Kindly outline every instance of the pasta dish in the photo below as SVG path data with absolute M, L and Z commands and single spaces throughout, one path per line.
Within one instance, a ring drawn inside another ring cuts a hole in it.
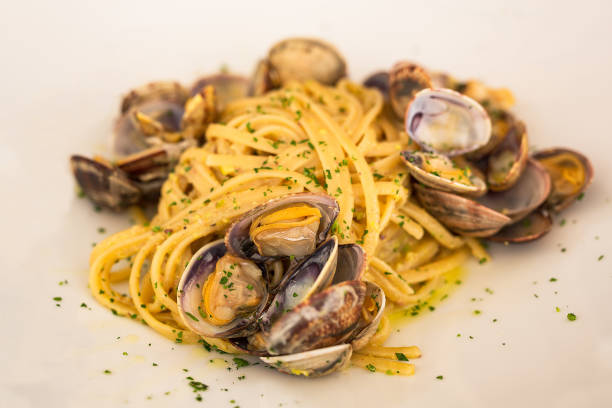
M 345 78 L 324 50 L 307 54 L 323 67 L 322 74 L 290 75 L 279 66 L 300 50 L 285 44 L 286 54 L 278 57 L 272 50 L 266 64 L 271 73 L 250 83 L 251 89 L 230 98 L 218 84 L 203 84 L 197 93 L 183 95 L 170 85 L 154 89 L 155 101 L 170 101 L 184 108 L 183 116 L 139 108 L 141 92 L 129 94 L 121 109 L 130 113 L 130 124 L 118 122 L 118 128 L 129 126 L 156 142 L 113 163 L 101 159 L 80 163 L 73 157 L 75 176 L 89 197 L 110 207 L 133 206 L 159 191 L 156 216 L 149 220 L 137 209 L 141 222 L 98 243 L 90 255 L 89 287 L 96 300 L 117 315 L 141 321 L 175 343 L 204 343 L 229 353 L 250 354 L 286 373 L 309 376 L 324 375 L 351 364 L 387 374 L 411 375 L 415 366 L 405 360 L 421 357 L 419 347 L 384 347 L 391 330 L 388 314 L 426 301 L 441 283 L 445 274 L 461 266 L 472 256 L 481 264 L 490 259 L 479 238 L 521 243 L 541 236 L 549 229 L 551 206 L 564 204 L 586 188 L 592 171 L 576 152 L 550 150 L 528 158 L 525 127 L 508 112 L 513 99 L 508 91 L 488 88 L 478 82 L 459 83 L 451 77 L 401 65 L 360 85 Z M 107 180 L 105 191 L 91 191 L 94 170 Z M 503 200 L 508 194 L 531 196 L 516 209 Z M 113 284 L 128 281 L 129 293 L 120 293 Z M 476 164 L 488 161 L 484 171 Z

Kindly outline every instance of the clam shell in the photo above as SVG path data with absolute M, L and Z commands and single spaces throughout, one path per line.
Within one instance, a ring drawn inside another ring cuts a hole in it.
M 375 335 L 385 310 L 386 304 L 386 297 L 383 290 L 377 285 L 372 282 L 366 281 L 366 291 L 365 300 L 372 299 L 377 307 L 377 311 L 371 321 L 367 322 L 362 315 L 360 319 L 359 323 L 351 340 L 351 344 L 354 350 L 357 351 L 367 345 L 371 338 Z
M 223 240 L 217 240 L 204 246 L 193 255 L 179 282 L 177 293 L 177 301 L 178 311 L 184 323 L 189 329 L 202 336 L 228 338 L 246 336 L 256 331 L 256 319 L 260 316 L 267 304 L 267 298 L 263 298 L 259 307 L 252 315 L 237 318 L 226 326 L 216 326 L 211 324 L 201 315 L 201 311 L 198 307 L 202 304 L 202 288 L 209 275 L 214 272 L 218 260 L 227 253 Z
M 484 196 L 478 199 L 479 203 L 508 216 L 515 222 L 523 218 L 545 202 L 549 195 L 551 190 L 551 181 L 550 177 L 543 166 L 533 159 L 529 159 L 522 174 L 512 188 L 501 192 L 490 192 Z
M 254 72 L 250 80 L 248 91 L 248 96 L 260 96 L 264 94 L 270 90 L 274 88 L 270 78 L 270 67 L 268 59 L 261 59 L 257 64 Z
M 356 244 L 345 244 L 339 246 L 338 250 L 336 270 L 331 284 L 333 285 L 341 282 L 353 280 L 361 280 L 365 272 L 367 262 L 366 261 L 367 255 L 361 246 Z
M 418 92 L 411 101 L 406 114 L 405 126 L 408 133 L 425 151 L 433 152 L 451 157 L 473 151 L 487 144 L 491 135 L 491 122 L 485 109 L 473 99 L 449 89 L 425 89 Z M 448 127 L 453 124 L 453 128 Z
M 227 104 L 247 96 L 249 91 L 249 79 L 243 76 L 221 73 L 200 78 L 191 86 L 190 95 L 194 96 L 200 92 L 205 86 L 212 85 L 215 89 L 217 100 L 217 106 L 220 112 L 224 109 Z
M 158 81 L 148 83 L 132 90 L 122 98 L 120 109 L 121 115 L 135 107 L 139 107 L 144 103 L 154 101 L 167 101 L 178 105 L 183 106 L 188 97 L 188 92 L 180 83 L 172 81 Z
M 265 332 L 275 320 L 286 311 L 292 309 L 315 294 L 320 292 L 329 286 L 334 278 L 338 257 L 338 239 L 334 236 L 324 242 L 310 255 L 305 258 L 288 272 L 278 286 L 273 297 L 270 305 L 259 320 L 260 325 Z
M 509 225 L 503 228 L 496 234 L 488 238 L 490 241 L 509 243 L 523 243 L 535 240 L 547 234 L 552 228 L 552 218 L 546 213 L 542 211 L 534 211 L 519 222 Z
M 333 346 L 300 353 L 279 356 L 265 357 L 260 358 L 261 361 L 275 368 L 279 371 L 288 374 L 310 377 L 319 377 L 342 369 L 348 366 L 352 353 L 352 348 L 347 343 Z
M 325 85 L 333 85 L 340 79 L 346 75 L 346 64 L 343 58 L 336 48 L 330 44 L 321 40 L 312 38 L 290 38 L 281 41 L 273 46 L 268 53 L 269 77 L 274 87 L 279 87 L 292 80 L 303 81 L 314 80 Z
M 292 310 L 287 312 L 272 325 L 267 340 L 267 348 L 270 354 L 277 355 L 292 354 L 331 346 L 345 341 L 351 336 L 359 321 L 366 291 L 366 283 L 359 281 L 346 281 L 330 287 L 323 291 L 312 296 Z
M 469 177 L 460 173 L 458 177 L 454 176 L 449 178 L 444 169 L 450 169 L 452 172 L 454 168 L 461 169 L 452 160 L 443 155 L 440 155 L 418 151 L 414 152 L 402 151 L 401 156 L 411 175 L 417 180 L 427 186 L 443 191 L 472 196 L 481 196 L 487 192 L 487 184 L 473 172 Z M 423 167 L 430 166 L 436 168 L 438 163 L 439 171 L 428 171 Z
M 526 165 L 529 154 L 528 138 L 526 128 L 523 122 L 515 121 L 512 125 L 504 139 L 491 154 L 488 159 L 488 163 L 487 180 L 489 187 L 492 191 L 500 191 L 507 190 L 515 184 L 521 175 Z
M 485 237 L 493 235 L 506 225 L 513 221 L 507 216 L 483 205 L 471 199 L 454 194 L 433 189 L 417 184 L 416 183 L 415 188 L 419 200 L 426 210 L 447 227 L 454 231 L 467 236 L 478 237 Z
M 77 182 L 88 198 L 96 204 L 118 211 L 130 205 L 138 203 L 142 197 L 142 193 L 137 183 L 129 179 L 125 173 L 121 170 L 82 156 L 77 155 L 73 155 L 70 159 L 71 170 Z
M 375 88 L 379 90 L 382 94 L 385 99 L 389 99 L 389 73 L 386 71 L 379 71 L 372 74 L 366 78 L 363 82 L 363 86 L 370 88 Z
M 140 104 L 119 117 L 115 125 L 112 141 L 111 140 L 113 154 L 118 157 L 122 158 L 133 154 L 138 153 L 151 147 L 151 143 L 147 141 L 147 136 L 139 129 L 135 127 L 132 119 L 132 115 L 136 110 L 145 114 L 160 122 L 166 130 L 174 132 L 179 130 L 184 111 L 183 104 L 179 104 L 173 101 L 159 100 L 153 100 Z
M 534 154 L 533 158 L 542 164 L 552 176 L 552 183 L 551 193 L 546 202 L 546 206 L 555 212 L 559 212 L 573 203 L 579 195 L 583 193 L 593 180 L 594 172 L 592 165 L 586 156 L 576 151 L 565 148 L 558 147 L 539 151 Z M 576 161 L 583 166 L 584 178 L 582 185 L 575 191 L 569 194 L 561 191 L 558 178 L 553 176 L 555 173 L 548 170 L 545 160 L 552 157 L 556 157 L 565 154 L 575 157 L 575 162 L 570 162 L 566 165 L 573 165 Z
M 421 67 L 413 63 L 403 61 L 395 64 L 392 68 L 389 74 L 389 100 L 395 114 L 400 118 L 404 118 L 406 114 L 406 110 L 416 94 L 421 90 L 431 88 L 431 79 L 425 70 Z
M 491 120 L 492 126 L 491 138 L 485 145 L 472 152 L 466 154 L 466 157 L 471 160 L 479 160 L 487 156 L 499 145 L 514 128 L 515 118 L 512 114 L 504 110 L 494 110 L 492 111 L 487 111 Z
M 227 232 L 225 238 L 225 242 L 229 252 L 237 256 L 258 261 L 264 261 L 270 259 L 270 257 L 261 256 L 258 252 L 249 234 L 251 224 L 256 218 L 265 213 L 291 205 L 303 203 L 316 207 L 321 211 L 321 218 L 319 228 L 317 232 L 317 245 L 325 240 L 331 227 L 339 212 L 339 205 L 330 195 L 305 192 L 290 195 L 269 201 L 259 206 L 244 214 L 241 218 L 234 222 Z

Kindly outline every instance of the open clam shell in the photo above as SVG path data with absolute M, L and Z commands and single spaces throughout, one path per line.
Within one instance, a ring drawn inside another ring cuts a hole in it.
M 291 252 L 292 246 L 304 244 L 315 247 L 325 240 L 329 231 L 339 212 L 338 203 L 330 196 L 325 194 L 305 193 L 297 193 L 273 200 L 267 202 L 246 213 L 229 228 L 226 234 L 225 241 L 229 252 L 239 257 L 261 261 L 275 258 L 275 256 L 265 256 L 260 254 L 250 234 L 251 224 L 260 217 L 287 208 L 298 205 L 303 205 L 317 208 L 321 215 L 318 228 L 314 235 L 314 242 L 306 242 L 305 237 L 293 236 L 278 236 L 277 246 L 285 246 L 290 253 L 281 256 L 294 255 L 298 252 Z
M 351 340 L 352 347 L 356 351 L 366 346 L 377 330 L 385 310 L 386 302 L 386 297 L 383 290 L 377 285 L 366 280 L 366 293 L 363 308 L 363 312 L 357 327 Z
M 361 280 L 365 272 L 367 262 L 366 261 L 367 255 L 361 246 L 356 244 L 343 244 L 338 247 L 337 266 L 331 285 L 346 281 L 355 280 Z
M 260 96 L 271 90 L 274 86 L 271 81 L 270 76 L 270 67 L 268 59 L 261 59 L 257 64 L 254 72 L 250 80 L 248 91 L 248 95 L 253 96 Z
M 287 374 L 298 375 L 309 377 L 316 377 L 325 375 L 340 370 L 349 364 L 352 353 L 352 348 L 347 343 L 333 346 L 300 353 L 279 356 L 261 357 L 260 360 L 282 372 Z
M 338 242 L 337 237 L 333 236 L 319 246 L 312 254 L 305 258 L 290 271 L 288 272 L 280 283 L 269 306 L 259 320 L 261 327 L 266 331 L 271 324 L 281 315 L 285 312 L 294 308 L 299 304 L 328 287 L 334 278 L 338 257 Z
M 164 129 L 171 132 L 175 132 L 179 130 L 181 126 L 181 122 L 184 112 L 184 102 L 180 104 L 175 101 L 161 100 L 152 100 L 137 105 L 120 116 L 115 125 L 112 141 L 112 151 L 118 157 L 125 157 L 142 151 L 152 146 L 148 139 L 148 135 L 144 134 L 141 129 L 134 125 L 133 116 L 135 112 L 140 112 L 160 123 Z
M 487 181 L 490 189 L 494 191 L 501 191 L 506 190 L 514 185 L 521 175 L 525 167 L 529 154 L 528 138 L 526 128 L 523 122 L 515 121 L 509 130 L 503 141 L 498 146 L 491 154 L 488 158 L 488 162 Z
M 303 81 L 314 80 L 325 85 L 333 85 L 340 79 L 346 75 L 346 63 L 337 49 L 332 45 L 319 39 L 309 38 L 288 38 L 277 43 L 269 50 L 268 59 L 269 77 L 273 87 L 279 87 L 291 80 Z
M 361 281 L 347 281 L 329 287 L 323 291 L 316 294 L 301 303 L 295 308 L 282 315 L 271 327 L 267 339 L 267 348 L 270 354 L 277 355 L 292 354 L 331 346 L 345 341 L 351 336 L 359 321 L 366 291 L 366 284 Z
M 471 160 L 479 160 L 490 154 L 506 137 L 513 129 L 516 119 L 512 114 L 504 110 L 496 110 L 492 111 L 487 111 L 491 120 L 492 128 L 491 136 L 488 142 L 483 146 L 472 152 L 466 154 L 466 157 Z
M 188 92 L 180 83 L 172 81 L 158 81 L 148 83 L 132 90 L 122 98 L 120 110 L 121 114 L 128 112 L 131 108 L 136 107 L 148 102 L 155 101 L 166 101 L 171 102 L 180 106 L 184 105 L 188 97 Z
M 511 218 L 513 222 L 520 220 L 545 202 L 549 195 L 551 190 L 551 179 L 544 167 L 535 160 L 529 158 L 524 170 L 516 183 L 510 189 L 499 192 L 490 192 L 484 196 L 478 199 L 479 203 L 488 207 Z
M 408 133 L 424 150 L 441 154 L 451 157 L 473 151 L 487 144 L 491 135 L 491 121 L 485 109 L 473 99 L 449 89 L 425 89 L 418 92 L 411 101 L 406 113 L 405 126 Z
M 91 159 L 77 155 L 73 155 L 70 159 L 71 169 L 77 182 L 87 197 L 96 204 L 118 211 L 130 205 L 138 203 L 142 197 L 142 191 L 137 183 L 129 179 L 125 172 L 121 170 Z
M 406 110 L 416 94 L 421 90 L 431 88 L 432 84 L 429 76 L 423 68 L 413 63 L 403 61 L 395 64 L 392 68 L 389 74 L 389 100 L 395 114 L 400 118 L 404 118 L 406 114 Z
M 550 174 L 552 182 L 552 191 L 546 202 L 546 206 L 555 212 L 559 212 L 571 204 L 582 194 L 592 181 L 594 173 L 593 167 L 588 159 L 582 154 L 576 151 L 565 148 L 551 148 L 536 152 L 533 156 L 546 170 Z
M 552 218 L 546 212 L 540 211 L 534 211 L 520 221 L 502 228 L 498 233 L 488 238 L 490 241 L 509 243 L 521 243 L 533 241 L 547 234 L 552 228 Z
M 202 291 L 209 276 L 215 272 L 217 263 L 227 252 L 223 240 L 217 240 L 206 245 L 196 252 L 190 261 L 179 282 L 177 293 L 177 303 L 179 313 L 185 325 L 191 330 L 202 336 L 227 338 L 236 337 L 244 337 L 256 331 L 256 321 L 263 311 L 267 304 L 267 292 L 263 294 L 260 304 L 254 312 L 244 316 L 238 316 L 227 324 L 218 326 L 209 322 L 207 312 L 203 306 L 205 304 Z
M 248 95 L 249 87 L 249 79 L 242 76 L 231 74 L 221 73 L 200 78 L 192 86 L 190 92 L 191 96 L 195 96 L 205 87 L 209 85 L 213 86 L 215 90 L 217 101 L 217 107 L 219 111 L 223 110 L 227 104 L 235 100 L 246 97 Z
M 363 82 L 363 86 L 370 88 L 375 88 L 379 90 L 382 94 L 385 99 L 389 99 L 389 73 L 386 71 L 378 71 L 368 76 Z
M 401 156 L 410 173 L 415 179 L 429 187 L 443 191 L 472 196 L 480 196 L 486 193 L 487 189 L 487 185 L 477 174 L 473 173 L 469 167 L 464 167 L 460 166 L 451 159 L 443 155 L 419 151 L 412 152 L 406 151 L 402 151 Z
M 417 184 L 416 183 L 415 188 L 419 200 L 426 210 L 447 227 L 454 231 L 467 236 L 480 237 L 485 237 L 493 235 L 506 225 L 513 221 L 507 216 L 483 205 L 471 199 L 454 194 L 433 189 Z

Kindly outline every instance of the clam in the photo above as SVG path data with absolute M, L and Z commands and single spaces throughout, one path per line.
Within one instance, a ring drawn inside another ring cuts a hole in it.
M 377 285 L 366 280 L 366 292 L 362 310 L 362 315 L 353 335 L 349 342 L 354 350 L 358 350 L 366 346 L 376 332 L 382 318 L 386 304 L 386 298 L 383 290 Z
M 330 44 L 318 39 L 308 38 L 290 38 L 279 42 L 272 47 L 268 53 L 269 69 L 269 76 L 274 87 L 279 87 L 291 80 L 303 81 L 314 80 L 325 85 L 333 85 L 340 79 L 346 75 L 346 63 L 336 48 Z
M 536 210 L 518 222 L 507 226 L 503 228 L 496 234 L 487 238 L 491 241 L 509 243 L 519 243 L 530 242 L 543 236 L 549 232 L 552 228 L 552 218 L 544 211 Z
M 122 98 L 120 109 L 121 114 L 124 114 L 134 107 L 140 106 L 147 102 L 158 101 L 164 101 L 171 102 L 180 106 L 184 105 L 188 97 L 188 92 L 180 83 L 172 81 L 159 81 L 146 84 L 131 91 Z
M 257 64 L 255 70 L 250 81 L 248 91 L 248 95 L 255 96 L 260 96 L 264 94 L 270 90 L 274 88 L 270 78 L 270 70 L 269 61 L 266 59 L 261 59 Z
M 228 253 L 222 239 L 204 246 L 194 254 L 180 280 L 177 293 L 177 302 L 179 313 L 188 328 L 202 336 L 227 338 L 236 337 L 243 337 L 256 331 L 256 321 L 267 305 L 268 293 L 262 269 L 252 261 L 236 257 Z
M 379 90 L 382 94 L 385 99 L 389 99 L 389 73 L 386 71 L 378 71 L 371 75 L 366 78 L 363 82 L 363 86 L 370 88 L 375 88 Z
M 544 203 L 550 194 L 551 188 L 551 179 L 544 167 L 535 160 L 529 159 L 522 174 L 512 188 L 501 192 L 490 192 L 477 200 L 482 204 L 503 214 L 508 216 L 515 222 L 521 219 Z
M 273 355 L 278 354 L 292 354 L 327 347 L 341 343 L 348 339 L 359 323 L 367 286 L 361 281 L 346 281 L 329 287 L 321 292 L 314 294 L 291 310 L 282 315 L 270 328 L 266 341 L 268 352 Z
M 223 73 L 199 78 L 191 87 L 190 94 L 192 97 L 196 95 L 207 86 L 210 85 L 214 87 L 217 98 L 217 107 L 221 112 L 229 102 L 248 96 L 249 82 L 248 78 L 242 76 Z
M 516 120 L 512 114 L 504 110 L 496 109 L 494 110 L 487 110 L 492 124 L 492 130 L 490 139 L 485 145 L 472 152 L 466 154 L 466 157 L 471 160 L 478 160 L 482 159 L 488 155 L 505 139 L 509 132 L 513 130 Z
M 325 375 L 341 369 L 348 366 L 352 352 L 351 346 L 347 344 L 342 344 L 305 352 L 281 356 L 260 357 L 263 362 L 272 366 L 284 373 L 295 375 L 300 375 L 310 377 L 316 377 Z
M 73 155 L 70 159 L 71 169 L 76 180 L 83 191 L 95 204 L 107 207 L 113 210 L 117 211 L 127 206 L 138 203 L 142 197 L 141 189 L 137 183 L 129 179 L 126 173 L 103 162 L 89 159 L 85 157 L 77 155 Z
M 564 148 L 552 148 L 536 152 L 533 156 L 546 170 L 550 174 L 552 182 L 552 190 L 546 204 L 552 211 L 557 212 L 561 211 L 575 201 L 584 191 L 592 181 L 594 172 L 590 161 L 583 155 L 579 152 Z
M 365 272 L 366 266 L 366 253 L 360 245 L 354 244 L 343 244 L 338 247 L 337 262 L 336 270 L 332 281 L 332 285 L 338 283 L 351 280 L 361 280 Z
M 515 120 L 504 139 L 491 154 L 488 158 L 488 162 L 487 181 L 490 189 L 494 191 L 501 191 L 506 190 L 514 185 L 522 173 L 526 165 L 529 153 L 527 134 L 524 123 Z
M 443 155 L 419 151 L 412 152 L 406 151 L 402 151 L 401 156 L 411 175 L 417 180 L 423 184 L 432 188 L 444 191 L 473 196 L 480 196 L 486 193 L 487 186 L 483 179 L 473 172 L 469 166 L 461 166 L 451 159 Z
M 476 150 L 480 147 L 486 145 L 491 135 L 491 121 L 483 107 L 474 100 L 450 89 L 425 89 L 418 92 L 411 101 L 406 114 L 405 126 L 408 133 L 425 151 L 443 154 L 450 157 Z
M 338 241 L 335 236 L 330 238 L 323 243 L 311 254 L 305 258 L 291 269 L 285 276 L 279 285 L 269 307 L 259 320 L 263 330 L 267 332 L 267 329 L 274 320 L 285 312 L 290 310 L 317 293 L 328 287 L 334 278 L 338 257 Z
M 445 192 L 428 188 L 417 184 L 416 189 L 417 195 L 420 201 L 426 209 L 441 222 L 451 229 L 467 236 L 486 237 L 496 234 L 500 229 L 507 225 L 518 221 L 529 214 L 543 203 L 550 193 L 550 178 L 542 166 L 530 158 L 527 163 L 525 170 L 513 187 L 503 192 L 489 192 L 476 200 Z
M 430 77 L 424 69 L 417 65 L 409 62 L 402 61 L 395 64 L 392 68 L 389 74 L 389 97 L 391 105 L 396 115 L 400 118 L 405 118 L 407 108 L 417 93 L 422 90 L 430 88 L 432 86 Z
M 130 178 L 145 182 L 157 179 L 165 180 L 167 175 L 174 163 L 178 162 L 181 153 L 187 148 L 195 145 L 194 139 L 189 139 L 173 144 L 165 144 L 147 149 L 131 155 L 127 157 L 117 160 L 117 167 L 127 173 Z
M 333 198 L 325 194 L 305 193 L 298 193 L 273 200 L 261 205 L 246 213 L 229 228 L 226 234 L 226 243 L 229 252 L 237 256 L 259 261 L 292 256 L 298 258 L 305 256 L 313 252 L 317 245 L 324 241 L 339 212 L 338 204 Z
M 447 227 L 454 231 L 467 236 L 480 237 L 484 237 L 493 235 L 506 225 L 512 222 L 509 217 L 485 206 L 471 199 L 454 194 L 428 188 L 416 183 L 415 188 L 419 200 L 426 210 Z
M 112 149 L 114 154 L 118 157 L 124 157 L 141 151 L 151 147 L 151 142 L 148 138 L 152 135 L 143 128 L 141 123 L 137 121 L 137 114 L 140 114 L 140 118 L 155 122 L 153 126 L 157 127 L 161 125 L 161 131 L 174 132 L 178 132 L 181 126 L 181 122 L 184 112 L 183 104 L 179 104 L 173 101 L 159 100 L 152 100 L 132 107 L 129 111 L 125 112 L 116 122 L 112 141 Z

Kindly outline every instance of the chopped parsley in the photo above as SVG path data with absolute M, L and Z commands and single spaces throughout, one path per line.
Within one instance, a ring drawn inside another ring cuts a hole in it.
M 397 359 L 400 361 L 409 361 L 407 357 L 406 357 L 404 353 L 402 353 L 396 352 L 395 354 Z
M 574 313 L 568 313 L 567 315 L 567 319 L 570 321 L 574 321 L 578 318 L 577 317 Z
M 245 367 L 250 365 L 250 363 L 246 360 L 238 357 L 234 357 L 233 360 L 236 365 L 237 368 Z
M 370 372 L 376 372 L 376 367 L 370 363 L 371 364 L 367 364 L 366 367 Z

